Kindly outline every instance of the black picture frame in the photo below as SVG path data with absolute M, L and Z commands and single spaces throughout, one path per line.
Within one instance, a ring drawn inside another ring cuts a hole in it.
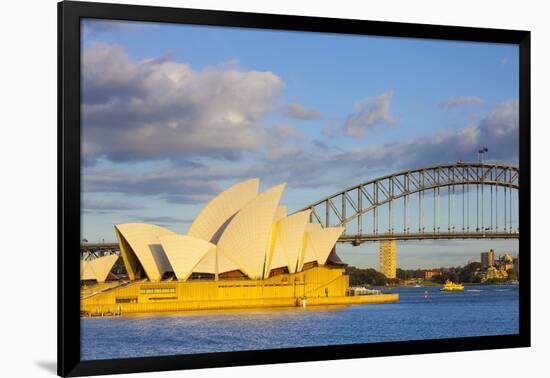
M 531 323 L 530 318 L 530 65 L 530 31 L 524 31 L 340 19 L 251 13 L 113 4 L 63 1 L 58 4 L 58 375 L 63 376 L 76 376 L 189 369 L 340 359 L 523 347 L 530 346 Z M 75 251 L 80 245 L 80 24 L 80 18 L 91 18 L 144 21 L 283 30 L 434 39 L 515 44 L 519 46 L 519 123 L 520 127 L 519 160 L 521 169 L 519 197 L 519 221 L 522 229 L 519 244 L 521 284 L 519 288 L 520 311 L 519 320 L 519 335 L 509 335 L 345 345 L 197 354 L 84 361 L 80 357 L 79 287 L 73 283 L 79 281 L 79 256 Z

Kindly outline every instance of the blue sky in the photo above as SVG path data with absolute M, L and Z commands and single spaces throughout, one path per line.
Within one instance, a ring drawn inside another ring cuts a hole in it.
M 242 179 L 260 176 L 263 189 L 284 180 L 288 185 L 282 200 L 292 211 L 351 185 L 389 173 L 426 164 L 477 160 L 476 151 L 482 145 L 489 147 L 488 160 L 517 164 L 518 132 L 517 120 L 518 76 L 518 49 L 515 45 L 457 42 L 162 24 L 86 20 L 82 22 L 82 174 L 83 190 L 82 237 L 92 241 L 114 241 L 113 224 L 137 221 L 155 223 L 183 233 L 205 202 L 219 191 Z M 448 242 L 400 243 L 398 265 L 408 268 L 463 264 L 469 259 L 479 259 L 479 252 L 490 248 L 517 253 L 517 242 L 503 241 L 495 242 Z M 343 246 L 338 249 L 344 260 L 352 265 L 377 267 L 376 244 L 355 247 Z

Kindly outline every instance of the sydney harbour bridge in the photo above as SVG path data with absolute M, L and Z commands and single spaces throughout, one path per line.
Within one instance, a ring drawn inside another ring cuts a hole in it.
M 443 164 L 408 170 L 388 175 L 364 182 L 310 204 L 301 210 L 311 209 L 310 221 L 319 223 L 323 226 L 344 226 L 346 230 L 338 241 L 355 245 L 370 241 L 393 240 L 485 239 L 514 239 L 519 237 L 518 212 L 519 166 L 494 163 L 470 163 L 458 162 L 451 164 Z
M 345 226 L 345 231 L 338 241 L 356 246 L 364 242 L 373 242 L 385 240 L 434 240 L 457 239 L 519 239 L 518 212 L 519 166 L 496 163 L 472 163 L 458 162 L 451 164 L 443 164 L 402 171 L 364 182 L 317 201 L 299 210 L 311 209 L 310 221 L 319 223 L 323 226 Z M 88 259 L 102 254 L 118 253 L 118 245 L 110 243 L 84 243 L 80 247 L 81 258 Z

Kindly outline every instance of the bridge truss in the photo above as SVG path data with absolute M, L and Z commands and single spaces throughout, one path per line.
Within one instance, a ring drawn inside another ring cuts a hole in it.
M 88 261 L 100 257 L 113 254 L 120 255 L 120 252 L 118 243 L 82 243 L 80 246 L 80 259 Z
M 450 239 L 511 239 L 520 237 L 517 218 L 519 179 L 519 166 L 485 163 L 467 163 L 459 162 L 454 164 L 444 164 L 404 171 L 371 180 L 349 188 L 320 200 L 302 209 L 311 209 L 310 222 L 317 222 L 326 227 L 333 226 L 345 226 L 346 230 L 339 241 L 357 245 L 365 241 L 395 240 Z

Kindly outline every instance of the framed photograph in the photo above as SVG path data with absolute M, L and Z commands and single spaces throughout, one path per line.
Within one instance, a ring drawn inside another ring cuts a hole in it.
M 59 138 L 58 375 L 76 376 L 504 348 L 530 346 L 530 32 L 521 31 L 187 9 L 63 1 L 58 4 L 59 34 Z

